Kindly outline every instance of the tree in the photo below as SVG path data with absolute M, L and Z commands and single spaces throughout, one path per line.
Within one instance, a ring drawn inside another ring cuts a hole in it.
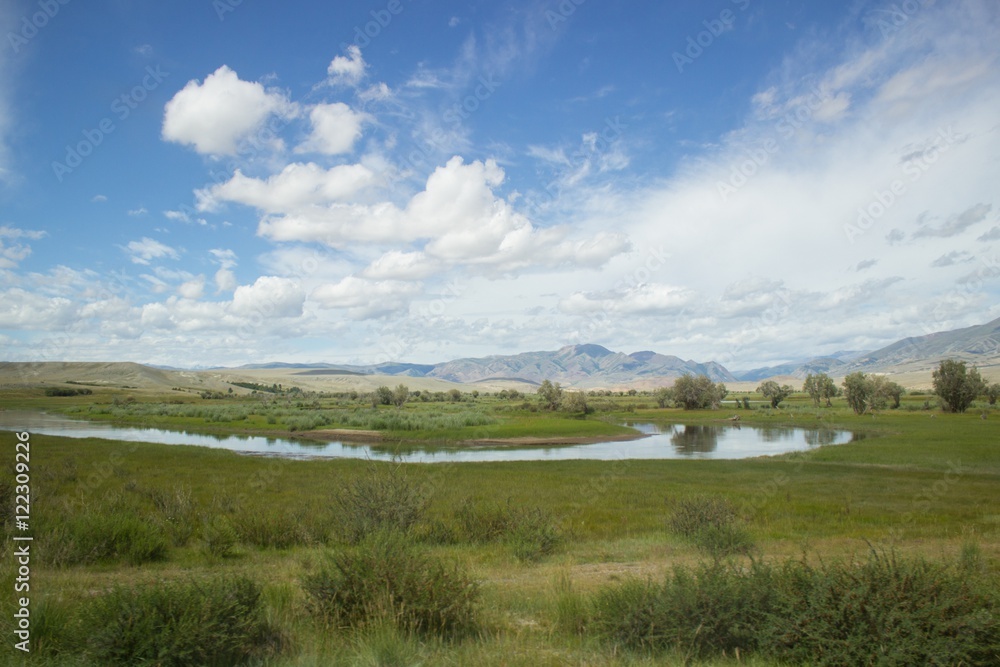
M 659 408 L 666 408 L 669 403 L 673 400 L 673 393 L 671 389 L 666 387 L 660 387 L 654 393 L 654 397 Z
M 934 390 L 941 400 L 943 409 L 948 412 L 963 413 L 979 395 L 985 392 L 985 384 L 975 366 L 968 370 L 964 361 L 950 360 L 942 360 L 932 375 Z
M 803 390 L 808 393 L 813 400 L 816 407 L 819 407 L 821 400 L 825 400 L 827 407 L 831 407 L 831 399 L 839 395 L 840 392 L 834 381 L 826 373 L 820 373 L 815 375 L 810 373 L 807 376 L 803 384 Z
M 778 383 L 772 380 L 767 380 L 757 388 L 757 392 L 763 395 L 765 399 L 769 400 L 772 408 L 777 408 L 780 403 L 795 391 L 790 385 L 778 385 Z
M 684 375 L 676 380 L 671 391 L 673 401 L 681 406 L 686 410 L 697 409 L 716 408 L 729 392 L 723 383 L 715 384 L 707 376 L 700 376 Z
M 392 403 L 396 406 L 397 410 L 401 409 L 403 405 L 407 402 L 410 393 L 408 387 L 403 384 L 399 384 L 392 393 Z
M 373 399 L 373 406 L 376 399 L 378 404 L 385 405 L 393 405 L 393 392 L 388 386 L 379 386 L 375 392 L 375 399 Z
M 567 412 L 576 413 L 581 413 L 586 414 L 588 411 L 588 407 L 585 394 L 580 391 L 576 391 L 572 392 L 566 392 L 563 402 L 563 407 Z
M 559 382 L 553 383 L 546 379 L 542 383 L 537 391 L 537 393 L 541 398 L 543 404 L 547 409 L 552 410 L 558 409 L 562 401 L 563 391 Z
M 867 376 L 862 372 L 856 372 L 848 375 L 844 378 L 843 385 L 845 398 L 848 404 L 856 414 L 862 414 L 869 409 L 873 387 Z
M 987 398 L 990 405 L 995 405 L 997 400 L 1000 395 L 1000 383 L 992 383 L 986 387 L 985 392 L 984 392 Z

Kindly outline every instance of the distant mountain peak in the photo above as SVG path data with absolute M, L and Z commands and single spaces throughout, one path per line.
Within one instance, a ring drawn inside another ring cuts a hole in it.
M 598 344 L 578 344 L 574 345 L 569 345 L 562 348 L 557 352 L 561 354 L 565 353 L 575 355 L 583 355 L 598 358 L 614 354 L 612 351 Z

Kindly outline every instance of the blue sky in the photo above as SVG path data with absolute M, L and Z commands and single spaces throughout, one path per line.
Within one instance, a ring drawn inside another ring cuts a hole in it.
M 229 365 L 264 361 L 427 362 L 595 342 L 625 352 L 646 349 L 743 368 L 843 350 L 872 349 L 907 336 L 981 323 L 1000 316 L 1000 202 L 995 201 L 1000 151 L 1000 6 L 990 0 L 826 3 L 730 0 L 702 3 L 601 2 L 590 0 L 461 3 L 400 0 L 287 7 L 233 0 L 191 2 L 14 0 L 0 10 L 0 358 L 6 360 L 126 360 L 178 366 Z

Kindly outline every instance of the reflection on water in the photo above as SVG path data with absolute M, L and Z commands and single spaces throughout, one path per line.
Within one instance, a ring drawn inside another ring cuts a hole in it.
M 678 454 L 685 455 L 704 454 L 715 452 L 718 446 L 718 440 L 722 427 L 710 425 L 684 425 L 678 427 L 674 427 L 670 440 Z
M 857 438 L 851 432 L 827 429 L 815 430 L 772 426 L 762 427 L 733 424 L 666 425 L 638 422 L 625 424 L 647 435 L 640 440 L 604 442 L 584 445 L 533 447 L 461 448 L 445 443 L 395 449 L 389 445 L 285 439 L 259 436 L 216 436 L 154 428 L 118 427 L 102 423 L 76 420 L 59 415 L 27 411 L 0 411 L 0 429 L 79 438 L 100 438 L 113 440 L 220 448 L 245 453 L 286 457 L 323 458 L 365 458 L 377 460 L 397 459 L 407 462 L 481 462 L 551 460 L 694 459 L 736 459 L 806 450 L 821 445 L 843 444 Z

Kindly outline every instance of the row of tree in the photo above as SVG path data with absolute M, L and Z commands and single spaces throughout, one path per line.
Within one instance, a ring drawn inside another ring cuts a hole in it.
M 857 372 L 845 376 L 842 384 L 843 390 L 825 373 L 807 375 L 802 387 L 818 408 L 822 402 L 829 407 L 833 398 L 843 395 L 849 407 L 858 414 L 899 407 L 906 389 L 884 376 Z M 1000 383 L 987 384 L 974 366 L 969 369 L 963 361 L 944 360 L 933 373 L 933 385 L 945 411 L 964 413 L 977 397 L 985 395 L 992 406 L 1000 396 Z M 704 376 L 684 375 L 676 380 L 672 387 L 657 389 L 653 395 L 660 408 L 674 405 L 688 410 L 718 408 L 728 393 L 727 387 Z M 536 391 L 544 409 L 587 413 L 588 408 L 584 392 L 566 392 L 559 383 L 545 379 Z M 394 405 L 399 409 L 409 400 L 411 393 L 406 385 L 400 384 L 394 390 L 383 385 L 370 395 L 372 405 Z M 789 385 L 780 385 L 771 379 L 757 386 L 757 390 L 775 409 L 796 390 Z M 524 397 L 514 390 L 500 392 L 502 398 Z M 461 392 L 452 388 L 450 399 L 461 400 Z

